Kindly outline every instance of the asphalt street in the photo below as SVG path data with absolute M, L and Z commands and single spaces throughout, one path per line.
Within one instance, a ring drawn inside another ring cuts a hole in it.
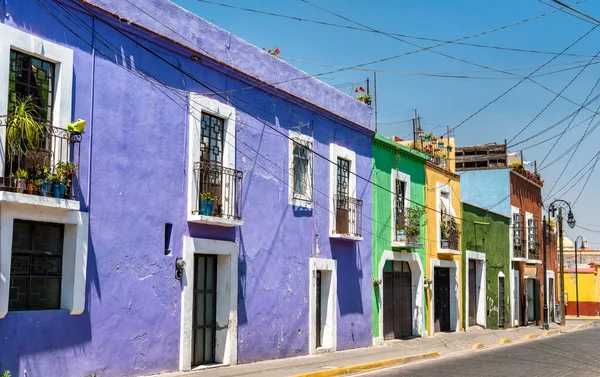
M 583 376 L 600 376 L 600 327 L 594 327 L 588 329 L 536 339 L 531 341 L 493 348 L 474 351 L 468 351 L 459 355 L 444 357 L 439 359 L 369 372 L 360 374 L 365 377 L 418 376 L 426 377 L 435 376 L 512 376 L 516 377 Z

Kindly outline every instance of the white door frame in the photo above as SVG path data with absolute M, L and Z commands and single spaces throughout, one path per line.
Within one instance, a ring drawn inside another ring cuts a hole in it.
M 455 332 L 460 329 L 459 316 L 459 262 L 455 261 L 450 261 L 431 258 L 430 263 L 431 280 L 432 280 L 430 291 L 431 301 L 430 319 L 431 333 L 435 334 L 434 327 L 435 296 L 434 298 L 435 287 L 434 268 L 439 267 L 446 268 L 450 268 L 450 331 Z
M 512 270 L 511 279 L 511 293 L 510 291 L 511 299 L 511 315 L 512 327 L 519 327 L 520 311 L 520 302 L 519 298 L 520 298 L 519 294 L 520 290 L 520 275 L 519 270 L 510 269 Z
M 382 281 L 379 285 L 379 313 L 378 318 L 379 328 L 379 332 L 373 340 L 373 345 L 378 345 L 382 344 L 384 340 L 383 327 L 383 304 L 384 300 L 383 273 L 386 261 L 404 261 L 409 264 L 411 271 L 412 308 L 412 330 L 413 336 L 418 336 L 422 337 L 426 336 L 424 329 L 424 291 L 423 286 L 424 276 L 424 272 L 420 257 L 417 253 L 404 251 L 400 252 L 385 250 L 379 262 L 378 268 L 379 276 Z
M 316 258 L 310 258 L 309 263 L 309 280 L 310 284 L 309 291 L 309 354 L 315 354 L 319 351 L 320 352 L 336 351 L 337 345 L 337 261 L 332 259 Z M 321 312 L 325 311 L 325 320 L 321 322 L 321 332 L 323 339 L 321 347 L 317 349 L 316 344 L 316 333 L 317 305 L 316 301 L 317 297 L 316 277 L 319 270 L 328 272 L 328 285 L 326 290 L 322 288 L 321 293 L 322 300 L 326 305 L 321 304 Z
M 556 284 L 555 272 L 552 270 L 546 270 L 546 286 L 544 300 L 546 301 L 548 309 L 546 318 L 550 319 L 550 313 L 553 313 L 556 321 L 555 302 L 549 302 L 550 294 L 549 296 L 550 290 L 553 292 L 553 296 L 556 300 L 556 295 L 555 282 Z M 550 279 L 554 280 L 551 286 L 550 284 Z
M 194 254 L 208 254 L 217 255 L 217 298 L 216 321 L 219 326 L 216 332 L 215 357 L 216 362 L 225 365 L 237 365 L 238 320 L 237 313 L 238 287 L 238 250 L 239 246 L 236 242 L 197 238 L 193 238 L 185 236 L 183 240 L 183 258 L 186 263 L 182 280 L 181 309 L 180 350 L 180 370 L 190 370 L 192 355 L 193 298 L 194 270 Z
M 476 324 L 486 329 L 486 294 L 487 290 L 486 269 L 486 254 L 467 250 L 466 254 L 464 270 L 466 275 L 465 282 L 465 313 L 464 315 L 466 327 L 469 327 L 468 323 L 469 319 L 469 260 L 475 260 L 476 264 L 476 290 L 478 298 L 477 300 L 476 317 Z

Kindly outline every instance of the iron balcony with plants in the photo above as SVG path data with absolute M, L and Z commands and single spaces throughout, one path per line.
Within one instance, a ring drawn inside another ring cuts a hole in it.
M 78 180 L 80 152 L 80 144 L 85 121 L 80 120 L 69 125 L 67 129 L 55 127 L 38 121 L 36 115 L 37 110 L 30 96 L 23 99 L 17 99 L 12 109 L 6 117 L 5 122 L 0 125 L 0 131 L 5 137 L 6 148 L 1 166 L 2 172 L 0 179 L 0 191 L 7 191 L 21 194 L 36 195 L 61 199 L 75 199 L 79 196 L 76 184 Z
M 243 172 L 237 170 L 225 167 L 220 164 L 212 162 L 201 161 L 194 163 L 194 200 L 192 204 L 192 214 L 204 217 L 209 217 L 218 218 L 226 220 L 242 220 L 242 205 L 241 201 Z
M 441 242 L 440 246 L 443 249 L 459 251 L 459 242 L 460 234 L 459 225 L 455 218 L 442 213 L 441 218 L 440 226 Z
M 358 238 L 362 237 L 362 211 L 363 201 L 349 196 L 337 194 L 339 195 L 334 195 L 333 201 L 334 205 L 334 212 L 332 234 L 334 235 L 347 236 L 351 238 Z
M 422 227 L 426 225 L 426 221 L 421 221 L 425 213 L 425 208 L 421 206 L 416 205 L 406 208 L 396 208 L 394 229 L 392 247 L 419 248 L 423 246 L 420 242 L 421 231 Z

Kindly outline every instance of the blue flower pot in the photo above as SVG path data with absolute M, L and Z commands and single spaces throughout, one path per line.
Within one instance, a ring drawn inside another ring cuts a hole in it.
M 52 187 L 53 195 L 56 198 L 64 198 L 65 190 L 66 187 L 65 184 L 61 183 L 54 183 Z
M 431 141 L 431 136 L 424 136 L 424 140 L 427 141 Z
M 212 216 L 214 207 L 214 201 L 212 200 L 201 200 L 200 203 L 200 214 L 206 216 Z
M 40 186 L 39 191 L 39 195 L 44 196 L 50 196 L 52 191 L 52 181 L 44 181 Z

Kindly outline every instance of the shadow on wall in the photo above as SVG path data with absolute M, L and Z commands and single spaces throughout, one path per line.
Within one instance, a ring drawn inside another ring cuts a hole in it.
M 239 256 L 238 265 L 238 324 L 245 324 L 248 322 L 245 302 L 246 298 L 246 283 L 247 269 L 246 252 L 244 244 L 242 232 L 241 231 L 239 236 L 240 240 Z
M 335 239 L 330 239 L 330 243 L 332 256 L 337 262 L 337 284 L 338 288 L 337 293 L 338 303 L 341 316 L 349 314 L 364 314 L 361 284 L 363 277 L 363 268 L 360 256 L 360 248 L 357 242 Z
M 0 362 L 2 366 L 1 372 L 8 370 L 15 376 L 21 376 L 24 370 L 28 371 L 29 375 L 36 376 L 46 375 L 47 371 L 57 366 L 32 362 L 37 354 L 50 353 L 62 350 L 71 349 L 71 354 L 86 357 L 85 345 L 91 342 L 92 338 L 90 318 L 92 295 L 97 295 L 98 301 L 102 302 L 102 297 L 97 266 L 96 256 L 91 235 L 90 235 L 88 247 L 88 256 L 86 290 L 86 304 L 84 312 L 80 315 L 72 315 L 66 310 L 50 310 L 11 312 L 4 318 L 0 320 L 0 338 L 2 339 L 0 349 Z

